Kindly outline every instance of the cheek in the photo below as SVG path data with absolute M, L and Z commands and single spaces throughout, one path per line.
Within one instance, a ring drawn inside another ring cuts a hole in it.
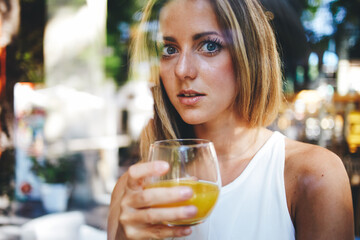
M 164 85 L 169 85 L 169 83 L 173 82 L 174 77 L 174 64 L 168 63 L 170 62 L 162 63 L 160 60 L 159 70 L 160 78 L 161 78 Z
M 160 75 L 162 84 L 163 84 L 165 91 L 171 103 L 174 103 L 174 99 L 172 99 L 177 93 L 176 84 L 175 86 L 175 81 L 173 81 L 167 77 L 161 77 L 164 75 Z
M 228 60 L 226 61 L 227 60 L 223 61 L 218 61 L 223 64 L 216 66 L 218 67 L 213 67 L 211 71 L 209 71 L 209 75 L 213 78 L 215 78 L 213 82 L 215 83 L 214 88 L 219 90 L 217 91 L 223 91 L 223 94 L 232 95 L 234 95 L 236 91 L 236 80 L 234 70 L 232 66 L 232 62 Z

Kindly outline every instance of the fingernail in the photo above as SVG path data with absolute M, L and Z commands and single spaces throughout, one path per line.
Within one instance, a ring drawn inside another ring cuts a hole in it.
M 181 187 L 180 193 L 182 198 L 184 199 L 188 199 L 193 195 L 193 191 L 192 189 L 187 187 L 183 187 L 182 189 Z
M 188 228 L 184 229 L 181 231 L 182 235 L 187 235 L 191 234 L 192 231 L 191 228 Z
M 185 212 L 188 217 L 194 216 L 197 212 L 197 208 L 195 206 L 189 205 L 191 206 L 186 206 L 185 208 Z

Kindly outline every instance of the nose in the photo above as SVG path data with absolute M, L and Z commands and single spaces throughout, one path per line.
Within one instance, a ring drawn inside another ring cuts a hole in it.
M 175 67 L 175 74 L 179 80 L 192 80 L 196 78 L 197 72 L 196 66 L 194 58 L 191 53 L 187 52 L 182 52 L 180 55 Z

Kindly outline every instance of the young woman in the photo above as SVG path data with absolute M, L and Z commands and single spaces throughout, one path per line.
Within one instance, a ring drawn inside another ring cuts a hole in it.
M 155 101 L 154 118 L 144 130 L 141 141 L 143 159 L 146 159 L 149 144 L 156 140 L 175 138 L 189 138 L 193 137 L 211 140 L 215 146 L 219 161 L 223 187 L 216 207 L 210 217 L 205 222 L 194 227 L 170 227 L 160 222 L 191 218 L 196 214 L 197 209 L 193 206 L 166 208 L 151 208 L 152 205 L 180 201 L 191 198 L 192 189 L 184 187 L 143 189 L 143 180 L 149 176 L 165 174 L 169 166 L 161 161 L 150 163 L 143 162 L 133 165 L 119 180 L 113 192 L 108 223 L 108 239 L 140 239 L 178 237 L 189 239 L 244 239 L 248 240 L 265 239 L 284 239 L 349 240 L 354 238 L 351 192 L 347 175 L 341 160 L 334 154 L 323 148 L 291 140 L 276 132 L 265 129 L 275 118 L 282 99 L 280 66 L 274 35 L 265 13 L 257 0 L 150 0 L 144 12 L 143 19 L 134 49 L 137 61 L 150 63 L 151 72 L 150 80 L 154 85 L 152 89 Z

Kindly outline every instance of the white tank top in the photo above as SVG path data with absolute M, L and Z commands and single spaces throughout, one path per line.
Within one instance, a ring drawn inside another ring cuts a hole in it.
M 212 213 L 207 220 L 203 223 L 193 227 L 193 233 L 188 237 L 176 239 L 199 240 L 262 240 L 266 239 L 273 240 L 290 240 L 295 239 L 295 230 L 288 210 L 286 198 L 284 179 L 285 147 L 284 136 L 278 132 L 274 132 L 268 140 L 256 154 L 239 177 L 221 189 L 220 197 Z

